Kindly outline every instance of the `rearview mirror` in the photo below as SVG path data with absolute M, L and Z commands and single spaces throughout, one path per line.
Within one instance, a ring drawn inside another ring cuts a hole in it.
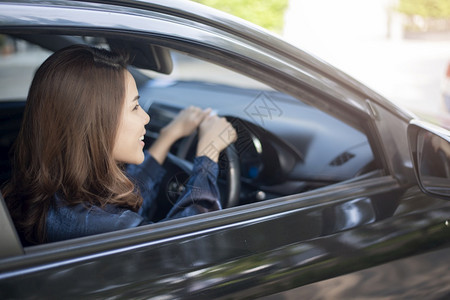
M 425 193 L 450 199 L 450 131 L 417 121 L 413 121 L 408 127 L 408 135 L 412 159 L 413 159 L 415 173 L 421 188 Z

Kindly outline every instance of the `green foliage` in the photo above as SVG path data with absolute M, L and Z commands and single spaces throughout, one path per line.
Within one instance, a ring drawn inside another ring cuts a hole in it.
M 288 0 L 192 0 L 226 12 L 261 26 L 269 30 L 278 31 L 282 29 L 284 21 L 284 13 L 288 5 Z
M 399 8 L 398 6 L 399 11 L 408 15 L 417 15 L 428 18 L 450 18 L 450 0 L 399 0 Z

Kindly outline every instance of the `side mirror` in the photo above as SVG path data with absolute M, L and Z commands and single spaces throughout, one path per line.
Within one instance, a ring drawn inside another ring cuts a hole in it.
M 419 185 L 424 192 L 433 195 L 450 199 L 450 132 L 441 128 L 414 120 L 408 125 L 408 137 L 411 155 L 413 162 L 416 175 Z

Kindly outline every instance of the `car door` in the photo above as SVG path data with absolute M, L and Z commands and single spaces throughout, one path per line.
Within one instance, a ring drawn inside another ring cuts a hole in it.
M 66 3 L 65 7 L 16 6 L 12 4 L 2 9 L 2 31 L 29 33 L 41 31 L 79 35 L 87 32 L 96 36 L 118 37 L 124 41 L 145 40 L 157 45 L 176 50 L 227 68 L 311 105 L 328 115 L 361 130 L 368 140 L 375 162 L 373 170 L 353 178 L 319 188 L 197 216 L 127 230 L 44 245 L 25 248 L 25 254 L 1 259 L 0 268 L 0 295 L 4 298 L 19 298 L 71 296 L 100 298 L 115 297 L 140 298 L 254 298 L 276 293 L 317 282 L 317 286 L 332 284 L 324 280 L 341 276 L 364 276 L 367 268 L 379 277 L 387 269 L 380 265 L 401 259 L 424 259 L 430 263 L 420 270 L 421 275 L 438 265 L 430 259 L 435 256 L 416 256 L 439 248 L 448 254 L 448 227 L 445 222 L 450 217 L 449 202 L 423 194 L 415 182 L 406 143 L 407 116 L 380 100 L 376 94 L 363 93 L 364 89 L 354 90 L 355 83 L 343 84 L 347 77 L 325 77 L 326 71 L 335 72 L 328 65 L 323 66 L 305 54 L 303 60 L 283 56 L 278 52 L 226 31 L 162 11 L 146 11 L 136 8 L 118 10 L 117 7 Z M 392 281 L 383 283 L 383 290 L 376 290 L 380 295 L 396 288 L 401 278 L 395 277 Z M 362 297 L 373 291 L 357 290 Z M 411 279 L 417 274 L 406 274 Z M 333 126 L 323 129 L 333 131 Z

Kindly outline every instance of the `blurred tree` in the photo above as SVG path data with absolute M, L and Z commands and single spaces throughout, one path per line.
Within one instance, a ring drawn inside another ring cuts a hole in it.
M 407 15 L 416 15 L 428 18 L 450 18 L 450 0 L 399 0 L 399 11 Z
M 288 0 L 192 0 L 226 12 L 261 26 L 269 30 L 276 31 L 276 32 L 281 31 L 284 21 L 284 13 L 288 5 Z

